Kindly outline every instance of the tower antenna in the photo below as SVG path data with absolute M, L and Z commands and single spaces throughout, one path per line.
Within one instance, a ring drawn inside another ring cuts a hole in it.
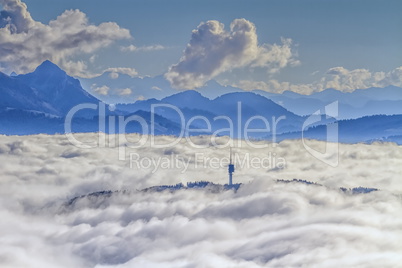
M 229 178 L 229 186 L 232 186 L 233 184 L 233 179 L 232 181 L 233 175 L 234 170 L 235 172 L 235 167 L 232 161 L 232 147 L 230 147 L 230 162 L 228 166 Z

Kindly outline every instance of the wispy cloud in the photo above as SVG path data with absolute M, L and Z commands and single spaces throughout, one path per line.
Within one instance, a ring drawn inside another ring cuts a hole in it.
M 136 52 L 143 51 L 147 52 L 150 51 L 154 51 L 163 50 L 167 48 L 161 45 L 155 45 L 145 46 L 137 47 L 133 45 L 128 45 L 130 46 L 122 47 L 121 46 L 121 51 L 126 52 Z
M 112 68 L 108 68 L 103 71 L 103 73 L 109 73 L 109 77 L 113 79 L 117 79 L 119 76 L 119 74 L 123 74 L 127 75 L 131 77 L 135 77 L 138 76 L 138 72 L 135 69 L 127 67 L 116 67 Z
M 162 89 L 156 86 L 152 86 L 151 89 L 154 90 L 158 90 L 158 91 L 162 90 Z

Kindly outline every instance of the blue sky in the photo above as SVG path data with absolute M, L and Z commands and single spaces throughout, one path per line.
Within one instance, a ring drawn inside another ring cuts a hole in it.
M 290 90 L 303 92 L 307 86 L 318 92 L 329 85 L 341 90 L 352 90 L 356 88 L 392 84 L 399 85 L 401 72 L 398 68 L 402 65 L 402 1 L 356 0 L 305 0 L 233 1 L 221 0 L 217 1 L 115 0 L 87 0 L 83 1 L 69 0 L 24 0 L 33 19 L 46 25 L 67 10 L 78 9 L 87 16 L 88 23 L 97 26 L 105 22 L 115 22 L 119 27 L 130 31 L 130 38 L 123 35 L 110 37 L 110 43 L 85 51 L 73 51 L 50 59 L 69 71 L 65 61 L 77 62 L 81 61 L 86 67 L 73 75 L 99 74 L 109 68 L 123 67 L 135 69 L 138 76 L 153 76 L 165 74 L 173 64 L 179 65 L 180 57 L 190 54 L 183 51 L 192 38 L 192 33 L 203 21 L 216 20 L 225 25 L 225 30 L 229 32 L 230 24 L 236 19 L 243 18 L 254 25 L 259 47 L 270 46 L 266 51 L 268 54 L 273 45 L 283 46 L 281 38 L 287 38 L 292 40 L 291 44 L 282 47 L 282 52 L 287 48 L 291 49 L 291 55 L 283 56 L 287 62 L 281 66 L 277 66 L 283 58 L 255 64 L 255 58 L 262 56 L 256 54 L 254 59 L 230 68 L 222 66 L 207 75 L 207 79 L 212 78 L 225 85 L 232 85 L 247 89 L 255 87 L 270 91 Z M 33 67 L 25 68 L 2 61 L 0 56 L 0 66 L 4 72 L 10 72 L 12 68 L 25 72 Z M 202 78 L 197 84 L 182 83 L 176 87 L 196 88 L 205 82 Z M 185 63 L 177 67 L 176 73 L 182 75 L 190 64 Z M 133 51 L 122 51 L 122 47 L 131 46 L 138 48 Z M 334 73 L 343 82 L 334 85 Z M 360 71 L 351 74 L 355 70 L 366 70 L 364 82 Z M 20 2 L 17 0 L 0 0 L 2 4 L 13 2 Z M 387 80 L 376 78 L 383 71 Z M 395 77 L 395 72 L 399 79 L 390 81 L 390 77 Z M 350 81 L 356 79 L 361 81 L 352 85 Z M 209 40 L 203 40 L 201 47 L 206 45 Z M 190 78 L 198 80 L 198 74 Z M 227 66 L 234 65 L 229 60 Z M 372 77 L 367 80 L 367 72 Z

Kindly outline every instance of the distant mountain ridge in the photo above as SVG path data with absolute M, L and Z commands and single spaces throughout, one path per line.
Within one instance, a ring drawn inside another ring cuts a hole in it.
M 142 118 L 146 125 L 155 124 L 155 135 L 180 135 L 184 127 L 190 127 L 193 132 L 185 135 L 209 135 L 231 126 L 236 131 L 220 131 L 217 135 L 229 135 L 235 138 L 245 138 L 244 128 L 267 129 L 278 134 L 279 140 L 286 139 L 300 138 L 302 127 L 307 117 L 298 115 L 298 113 L 308 115 L 335 101 L 339 101 L 339 117 L 326 119 L 322 115 L 321 120 L 303 130 L 307 138 L 325 139 L 326 124 L 339 122 L 340 142 L 370 142 L 378 140 L 402 142 L 402 88 L 390 87 L 382 89 L 375 88 L 346 93 L 330 89 L 307 96 L 292 92 L 277 94 L 263 91 L 243 92 L 231 92 L 212 99 L 207 98 L 197 91 L 182 91 L 160 99 L 148 99 L 125 104 L 108 105 L 87 92 L 81 85 L 80 81 L 68 75 L 56 65 L 49 61 L 44 61 L 34 72 L 23 75 L 6 75 L 0 72 L 0 134 L 15 135 L 24 135 L 40 133 L 65 133 L 64 125 L 66 114 L 79 104 L 89 104 L 93 107 L 105 106 L 105 113 L 100 115 L 97 109 L 87 108 L 75 115 L 72 125 L 72 132 L 96 132 L 101 130 L 110 133 L 119 131 L 117 116 L 123 116 L 124 120 L 132 118 Z M 138 122 L 127 121 L 123 131 L 130 133 L 144 130 Z M 270 133 L 253 133 L 248 136 L 257 139 L 269 139 Z M 106 124 L 106 129 L 100 129 L 99 124 L 100 119 Z M 209 83 L 210 90 L 221 85 L 215 83 Z M 228 88 L 219 88 L 218 92 L 227 92 Z M 160 85 L 164 83 L 163 78 L 159 76 Z M 181 125 L 183 120 L 189 125 Z M 153 78 L 141 79 L 144 82 Z M 207 122 L 211 123 L 209 130 Z
M 365 89 L 358 89 L 351 92 L 344 92 L 330 88 L 307 95 L 300 94 L 292 91 L 285 91 L 281 93 L 274 93 L 256 89 L 249 91 L 263 96 L 269 99 L 295 114 L 301 116 L 309 115 L 328 104 L 335 101 L 339 101 L 339 119 L 356 119 L 360 117 L 381 114 L 387 115 L 402 114 L 402 88 L 394 86 L 389 86 L 382 88 L 378 88 L 374 87 Z M 131 88 L 132 92 L 131 98 L 162 100 L 168 96 L 174 95 L 179 92 L 171 87 L 169 83 L 162 75 L 153 77 L 131 77 L 128 75 L 120 74 L 117 78 L 109 72 L 105 72 L 101 76 L 89 79 L 80 79 L 88 89 L 104 86 L 108 86 L 111 88 L 110 92 L 113 93 L 113 89 Z M 197 89 L 204 96 L 212 100 L 224 95 L 231 93 L 242 93 L 246 91 L 232 86 L 222 85 L 214 80 L 210 80 L 203 86 Z M 94 91 L 92 92 L 100 99 L 113 103 L 129 103 L 129 98 L 123 97 L 115 93 L 106 97 Z
M 277 130 L 283 132 L 299 130 L 302 126 L 303 118 L 292 113 L 281 106 L 266 98 L 260 95 L 250 92 L 229 93 L 212 100 L 202 96 L 199 92 L 193 91 L 184 91 L 165 98 L 161 100 L 152 99 L 138 102 L 131 104 L 120 104 L 116 105 L 117 109 L 123 111 L 130 112 L 142 110 L 149 111 L 154 110 L 154 111 L 173 121 L 179 121 L 182 117 L 188 120 L 196 116 L 201 116 L 211 122 L 212 129 L 211 133 L 220 129 L 229 127 L 228 122 L 223 119 L 216 120 L 217 117 L 223 117 L 230 118 L 233 124 L 234 129 L 238 130 L 239 128 L 243 129 L 247 126 L 251 129 L 263 129 L 267 126 L 262 120 L 256 119 L 252 121 L 248 124 L 247 121 L 258 116 L 266 118 L 269 124 L 269 128 L 273 126 L 273 121 L 278 119 Z M 194 126 L 201 129 L 206 127 L 205 122 L 200 119 L 194 122 Z M 180 108 L 181 115 L 175 110 L 167 106 L 170 105 Z M 238 137 L 237 130 L 234 136 Z M 283 120 L 278 120 L 282 115 Z M 230 133 L 220 133 L 227 135 Z M 262 134 L 257 137 L 262 137 Z
M 364 116 L 379 115 L 377 114 L 389 115 L 402 114 L 402 88 L 394 86 L 389 86 L 384 88 L 377 88 L 359 89 L 352 92 L 343 92 L 333 89 L 327 89 L 323 91 L 314 93 L 310 95 L 304 95 L 293 92 L 286 91 L 282 94 L 271 93 L 259 90 L 252 91 L 267 97 L 294 113 L 300 115 L 309 115 L 313 113 L 324 106 L 336 101 L 339 103 L 339 119 L 356 119 Z
M 377 141 L 385 141 L 394 142 L 398 144 L 402 144 L 401 140 L 402 134 L 402 115 L 376 115 L 372 116 L 367 116 L 356 119 L 342 120 L 330 123 L 337 123 L 338 125 L 339 142 L 344 143 L 355 143 L 364 142 L 369 143 Z M 325 125 L 318 125 L 302 131 L 283 133 L 280 134 L 276 137 L 278 141 L 289 139 L 301 139 L 303 135 L 306 139 L 327 140 L 327 129 Z

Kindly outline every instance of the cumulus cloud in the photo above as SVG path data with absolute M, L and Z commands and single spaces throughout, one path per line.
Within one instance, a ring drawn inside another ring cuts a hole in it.
M 0 27 L 8 27 L 11 32 L 15 33 L 19 33 L 28 31 L 32 27 L 34 26 L 34 22 L 31 17 L 30 13 L 27 10 L 26 4 L 20 1 L 6 0 L 2 0 L 0 3 L 3 7 L 3 9 L 0 13 Z
M 110 89 L 109 87 L 105 85 L 101 86 L 97 86 L 96 84 L 93 84 L 91 87 L 92 90 L 98 94 L 103 95 L 105 96 L 109 94 Z
M 247 90 L 251 90 L 258 89 L 278 93 L 288 90 L 297 92 L 303 94 L 309 94 L 331 88 L 345 92 L 351 92 L 357 89 L 364 89 L 372 87 L 384 87 L 392 85 L 395 86 L 402 87 L 402 66 L 388 72 L 372 72 L 367 69 L 359 69 L 349 70 L 343 67 L 335 67 L 329 69 L 325 74 L 325 75 L 318 80 L 308 84 L 294 84 L 287 82 L 281 82 L 274 79 L 266 81 L 260 81 L 242 80 L 231 85 Z
M 121 46 L 121 51 L 126 52 L 134 52 L 143 51 L 147 52 L 150 51 L 154 51 L 163 50 L 167 48 L 161 45 L 155 45 L 145 46 L 137 47 L 133 45 L 128 45 L 130 46 L 122 47 Z
M 247 66 L 268 68 L 269 72 L 276 72 L 280 69 L 290 65 L 295 65 L 299 63 L 294 59 L 294 55 L 291 48 L 292 41 L 289 39 L 282 39 L 282 45 L 271 45 L 267 44 L 259 45 L 255 25 L 249 21 L 244 19 L 235 19 L 230 26 L 230 31 L 225 30 L 223 24 L 218 21 L 213 20 L 201 23 L 192 33 L 192 37 L 185 50 L 180 62 L 170 67 L 169 71 L 164 75 L 174 88 L 183 89 L 192 89 L 203 86 L 207 81 L 226 71 Z
M 115 90 L 118 92 L 118 95 L 123 96 L 130 95 L 132 94 L 132 90 L 129 88 L 125 88 L 123 89 L 119 89 Z
M 132 89 L 128 88 L 115 88 L 113 89 L 106 85 L 100 86 L 99 86 L 96 84 L 92 84 L 91 86 L 91 90 L 96 93 L 104 96 L 112 94 L 116 94 L 120 96 L 127 96 L 132 94 Z
M 267 67 L 269 73 L 275 73 L 289 65 L 292 66 L 296 66 L 300 64 L 300 61 L 295 59 L 296 53 L 292 49 L 292 40 L 288 38 L 282 38 L 282 45 L 278 45 L 276 44 L 272 45 L 268 44 L 264 44 L 263 46 L 259 47 L 259 52 L 257 57 L 251 66 L 254 67 Z
M 111 22 L 102 23 L 98 25 L 93 25 L 89 23 L 86 15 L 82 12 L 78 10 L 68 10 L 53 20 L 46 24 L 33 20 L 24 3 L 19 0 L 0 0 L 3 9 L 0 14 L 0 65 L 4 69 L 12 70 L 18 73 L 25 73 L 31 71 L 46 59 L 50 60 L 59 65 L 71 75 L 85 75 L 86 67 L 85 63 L 73 60 L 73 56 L 92 53 L 101 48 L 108 46 L 118 39 L 127 39 L 131 37 L 129 30 L 122 28 L 115 23 Z
M 202 164 L 195 166 L 195 152 L 207 157 L 227 157 L 228 150 L 212 147 L 197 150 L 183 140 L 169 150 L 149 147 L 149 143 L 138 149 L 126 148 L 127 161 L 118 160 L 119 147 L 107 146 L 91 149 L 81 149 L 71 145 L 64 135 L 35 135 L 26 137 L 4 136 L 0 139 L 0 225 L 1 246 L 0 251 L 0 266 L 5 267 L 240 267 L 398 267 L 402 260 L 401 208 L 402 183 L 400 179 L 402 152 L 401 147 L 391 143 L 359 144 L 354 145 L 340 144 L 340 165 L 336 168 L 327 166 L 311 156 L 304 150 L 301 141 L 285 141 L 265 149 L 254 149 L 244 144 L 233 151 L 242 157 L 248 153 L 253 157 L 268 157 L 270 152 L 287 160 L 283 169 L 259 168 L 237 165 L 234 180 L 245 184 L 237 193 L 230 191 L 220 193 L 198 190 L 187 190 L 176 192 L 140 192 L 136 190 L 151 186 L 198 180 L 210 180 L 217 183 L 227 182 L 227 167 L 205 168 Z M 171 157 L 171 152 L 192 163 L 184 174 L 179 165 L 154 171 L 152 167 L 130 168 L 129 153 L 137 153 L 143 158 Z M 339 192 L 339 186 L 351 187 L 364 186 L 380 188 L 380 191 L 362 195 Z M 291 179 L 296 178 L 318 182 L 324 186 L 289 183 L 276 183 L 275 179 Z M 110 194 L 80 198 L 70 205 L 65 205 L 70 198 L 102 190 L 118 191 Z M 74 136 L 81 141 L 97 141 L 104 136 L 93 133 Z M 174 141 L 174 137 L 156 137 L 156 142 L 165 144 Z M 208 144 L 207 137 L 193 137 L 197 142 Z M 138 134 L 130 134 L 125 137 L 132 141 L 138 140 Z M 105 136 L 111 145 L 117 136 Z M 314 146 L 322 146 L 323 142 L 311 141 Z M 126 142 L 119 139 L 118 145 L 125 146 Z
M 322 86 L 326 88 L 332 88 L 343 91 L 348 92 L 352 91 L 356 89 L 363 89 L 371 87 L 383 87 L 391 85 L 402 86 L 402 67 L 399 67 L 387 73 L 383 72 L 371 72 L 366 69 L 359 69 L 349 70 L 343 67 L 336 67 L 330 69 L 326 72 L 326 76 L 320 81 Z

